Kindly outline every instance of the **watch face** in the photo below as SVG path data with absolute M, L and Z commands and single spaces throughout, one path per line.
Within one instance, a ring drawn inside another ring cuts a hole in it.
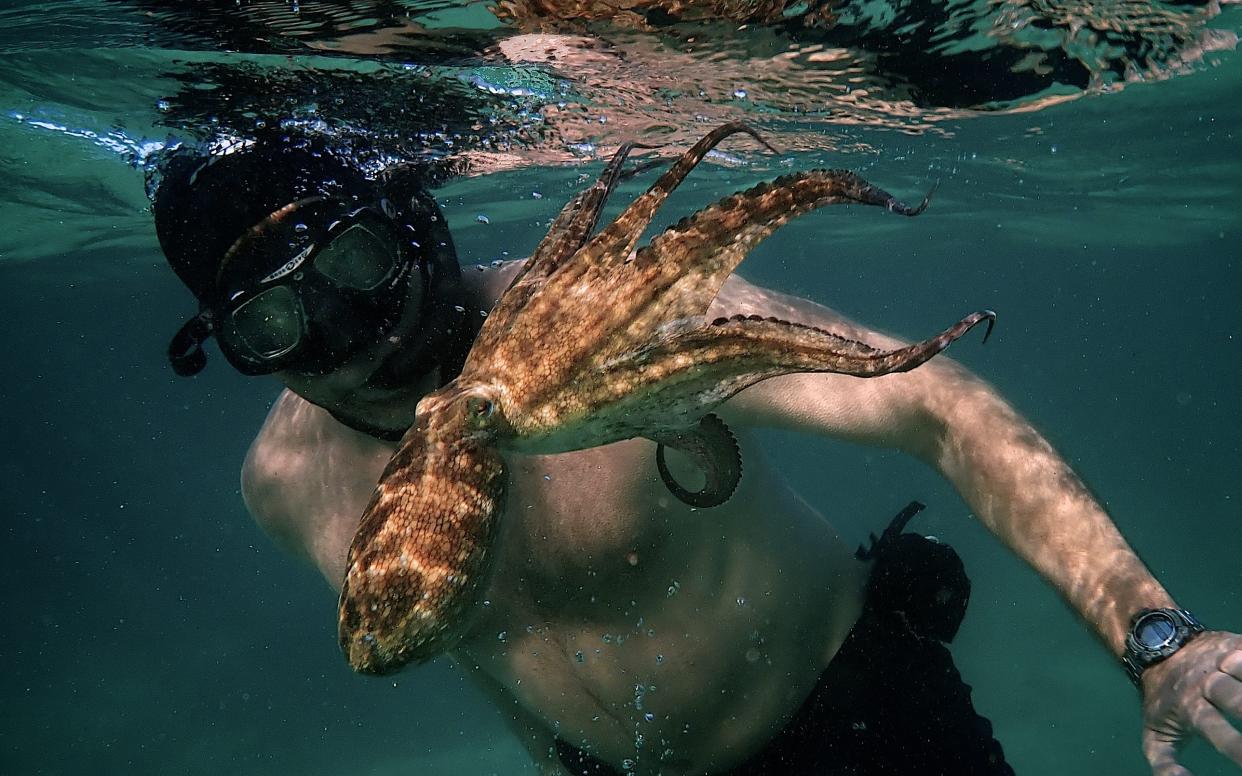
M 1170 643 L 1176 635 L 1177 631 L 1176 623 L 1167 614 L 1160 612 L 1153 612 L 1142 618 L 1135 626 L 1134 633 L 1137 640 L 1141 645 L 1149 649 L 1158 649 Z

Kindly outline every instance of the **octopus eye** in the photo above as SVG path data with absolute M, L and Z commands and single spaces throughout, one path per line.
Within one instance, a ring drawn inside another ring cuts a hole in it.
M 482 396 L 472 396 L 467 399 L 467 414 L 473 420 L 481 422 L 489 420 L 494 415 L 495 409 L 494 402 Z

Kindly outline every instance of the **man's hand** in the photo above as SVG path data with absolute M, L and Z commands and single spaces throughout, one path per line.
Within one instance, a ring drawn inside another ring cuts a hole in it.
M 1166 660 L 1147 669 L 1141 677 L 1144 712 L 1143 748 L 1155 776 L 1190 776 L 1190 772 L 1176 761 L 1176 747 L 1194 734 L 1202 734 L 1219 752 L 1242 767 L 1242 733 L 1235 729 L 1229 718 L 1242 720 L 1242 635 L 1223 632 L 1204 632 Z

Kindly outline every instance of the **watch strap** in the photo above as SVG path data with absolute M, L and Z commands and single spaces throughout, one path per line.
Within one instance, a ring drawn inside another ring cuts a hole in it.
M 1133 615 L 1130 621 L 1130 628 L 1126 636 L 1125 649 L 1121 657 L 1121 661 L 1128 676 L 1135 685 L 1139 687 L 1142 674 L 1149 667 L 1163 661 L 1174 654 L 1197 635 L 1204 632 L 1205 628 L 1187 609 L 1161 608 L 1159 609 L 1143 609 Z M 1154 649 L 1144 645 L 1138 640 L 1137 627 L 1142 619 L 1153 613 L 1160 613 L 1169 617 L 1174 623 L 1175 633 L 1164 646 Z

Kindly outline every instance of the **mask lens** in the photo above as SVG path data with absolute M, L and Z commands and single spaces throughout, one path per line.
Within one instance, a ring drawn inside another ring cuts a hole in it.
M 396 246 L 359 224 L 354 224 L 337 236 L 315 256 L 314 265 L 319 272 L 342 286 L 363 291 L 369 291 L 380 285 L 391 273 L 399 258 Z
M 295 293 L 287 286 L 279 286 L 264 292 L 244 303 L 232 313 L 232 323 L 241 342 L 260 358 L 271 359 L 286 354 L 298 345 L 305 331 L 302 307 Z

